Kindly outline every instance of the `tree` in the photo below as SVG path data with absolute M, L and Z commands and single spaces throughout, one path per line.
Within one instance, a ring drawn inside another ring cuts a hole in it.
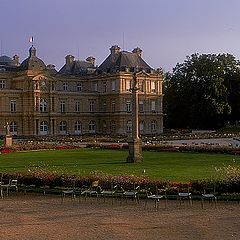
M 164 109 L 166 116 L 165 123 L 166 127 L 177 128 L 216 128 L 225 124 L 229 119 L 233 120 L 237 118 L 239 119 L 240 107 L 240 64 L 235 58 L 235 57 L 229 54 L 203 54 L 201 55 L 196 53 L 186 57 L 186 60 L 181 64 L 177 64 L 172 73 L 165 74 L 165 80 L 164 89 L 165 87 Z M 230 116 L 231 110 L 233 110 L 231 115 Z

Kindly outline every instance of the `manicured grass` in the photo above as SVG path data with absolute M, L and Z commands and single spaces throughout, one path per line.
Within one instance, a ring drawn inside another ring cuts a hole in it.
M 22 152 L 3 154 L 0 155 L 0 172 L 22 172 L 31 171 L 35 169 L 52 171 L 72 175 L 88 175 L 92 172 L 103 173 L 114 175 L 126 175 L 147 176 L 154 179 L 170 180 L 175 181 L 186 181 L 207 178 L 214 177 L 215 173 L 214 167 L 218 167 L 231 164 L 240 166 L 240 156 L 224 154 L 183 153 L 169 152 L 144 152 L 144 163 L 136 164 L 130 164 L 125 162 L 128 154 L 128 150 L 112 150 L 90 149 L 75 149 L 73 150 L 53 150 L 26 152 Z M 142 172 L 145 168 L 145 174 Z

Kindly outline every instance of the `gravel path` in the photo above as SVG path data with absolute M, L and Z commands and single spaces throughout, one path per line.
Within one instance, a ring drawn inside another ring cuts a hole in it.
M 167 208 L 164 207 L 164 202 L 160 203 L 158 212 L 155 210 L 153 202 L 149 202 L 145 211 L 144 206 L 144 200 L 140 201 L 140 204 L 136 204 L 130 200 L 121 204 L 118 200 L 112 206 L 110 198 L 105 203 L 101 198 L 97 203 L 96 199 L 84 201 L 79 202 L 66 198 L 62 204 L 60 196 L 43 196 L 30 194 L 25 196 L 18 194 L 0 200 L 0 209 L 1 213 L 0 224 L 0 240 L 31 239 L 37 240 L 54 239 L 61 239 L 108 240 L 117 239 L 152 240 L 156 239 L 175 240 L 212 239 L 221 239 L 225 240 L 232 239 L 236 240 L 240 239 L 240 205 L 236 202 L 219 202 L 216 210 L 208 202 L 203 210 L 199 201 L 194 202 L 192 207 L 186 202 L 180 207 L 176 201 L 168 201 Z

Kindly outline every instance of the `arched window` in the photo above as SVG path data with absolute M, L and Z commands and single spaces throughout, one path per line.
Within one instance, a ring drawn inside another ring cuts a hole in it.
M 40 109 L 39 107 L 40 111 L 41 112 L 46 112 L 47 110 L 47 101 L 44 99 L 40 99 Z
M 41 121 L 40 124 L 40 135 L 47 135 L 48 133 L 48 125 L 47 121 Z
M 116 125 L 115 121 L 111 121 L 111 132 L 114 133 L 116 132 Z
M 82 132 L 82 124 L 79 120 L 75 122 L 75 134 L 81 134 Z
M 132 130 L 132 121 L 130 120 L 128 120 L 126 126 L 127 127 L 126 130 L 129 134 Z
M 151 123 L 151 132 L 154 133 L 156 132 L 156 129 L 157 125 L 156 120 L 153 120 Z
M 14 120 L 13 122 L 11 122 L 9 126 L 10 128 L 10 132 L 12 135 L 16 135 L 17 133 L 17 124 Z
M 67 132 L 67 125 L 66 121 L 61 121 L 59 126 L 60 130 L 60 134 L 66 134 Z
M 95 131 L 95 123 L 92 119 L 89 123 L 89 133 L 95 133 L 96 129 Z

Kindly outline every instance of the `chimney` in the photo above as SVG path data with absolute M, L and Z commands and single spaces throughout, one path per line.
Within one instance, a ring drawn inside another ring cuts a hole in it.
M 137 48 L 134 48 L 132 52 L 132 53 L 136 53 L 137 55 L 141 57 L 142 53 L 142 48 L 141 50 L 138 46 Z
M 55 70 L 55 65 L 51 64 L 48 64 L 47 67 L 48 70 Z
M 18 55 L 14 55 L 13 58 L 14 64 L 15 66 L 19 66 L 20 65 L 19 60 L 20 59 Z
M 94 67 L 95 65 L 95 61 L 96 59 L 94 57 L 90 56 L 85 60 L 88 62 L 90 62 Z
M 74 60 L 74 56 L 70 55 L 68 55 L 65 57 L 66 61 L 66 65 L 70 65 Z
M 118 54 L 120 52 L 121 48 L 119 46 L 115 45 L 111 47 L 110 50 L 111 54 Z

